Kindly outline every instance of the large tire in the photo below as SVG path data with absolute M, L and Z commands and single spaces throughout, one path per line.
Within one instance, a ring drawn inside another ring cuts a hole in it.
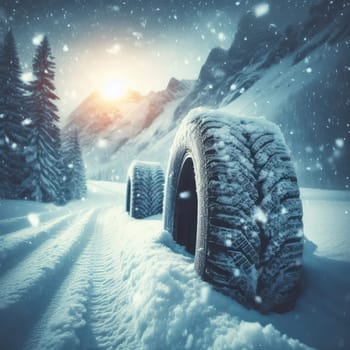
M 126 210 L 131 217 L 139 219 L 162 213 L 163 205 L 164 181 L 164 173 L 159 163 L 133 161 L 129 168 L 127 180 L 126 203 Z
M 256 118 L 241 119 L 221 112 L 197 110 L 185 118 L 177 132 L 170 156 L 167 174 L 165 195 L 164 226 L 173 236 L 176 242 L 185 246 L 195 257 L 195 268 L 201 277 L 236 299 L 247 307 L 254 307 L 264 312 L 289 310 L 293 305 L 297 294 L 300 277 L 303 246 L 302 208 L 296 176 L 289 152 L 279 128 L 270 122 Z

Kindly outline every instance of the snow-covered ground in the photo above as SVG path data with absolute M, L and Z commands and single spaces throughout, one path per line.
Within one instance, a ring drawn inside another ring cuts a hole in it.
M 199 279 L 193 269 L 193 258 L 174 242 L 168 233 L 162 231 L 161 216 L 143 220 L 130 219 L 124 212 L 124 184 L 90 181 L 88 198 L 84 201 L 72 203 L 65 207 L 16 201 L 0 201 L 0 349 L 233 349 L 302 349 L 310 346 L 319 349 L 350 349 L 350 334 L 348 330 L 350 322 L 350 193 L 346 192 L 303 189 L 302 195 L 305 214 L 304 221 L 306 234 L 304 288 L 294 310 L 285 314 L 262 315 L 253 310 L 247 310 Z

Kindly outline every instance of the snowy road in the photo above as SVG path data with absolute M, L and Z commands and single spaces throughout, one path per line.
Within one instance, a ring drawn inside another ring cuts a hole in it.
M 193 270 L 193 258 L 176 245 L 168 234 L 162 231 L 160 216 L 141 221 L 129 218 L 123 211 L 124 199 L 124 186 L 117 184 L 90 182 L 87 201 L 73 203 L 63 208 L 50 205 L 4 201 L 0 202 L 0 349 L 239 349 L 302 349 L 308 346 L 320 349 L 350 349 L 350 336 L 347 328 L 350 323 L 350 238 L 348 232 L 350 225 L 350 198 L 347 192 L 303 190 L 303 201 L 305 212 L 305 232 L 310 241 L 306 245 L 304 290 L 294 310 L 286 314 L 263 316 L 252 310 L 247 310 L 232 300 L 215 291 L 212 287 L 199 279 Z

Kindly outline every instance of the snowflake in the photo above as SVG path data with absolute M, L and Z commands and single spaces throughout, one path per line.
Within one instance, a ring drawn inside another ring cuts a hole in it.
M 32 39 L 32 41 L 33 45 L 37 46 L 41 44 L 42 40 L 44 39 L 44 35 L 39 33 L 40 34 L 35 34 L 35 35 Z
M 220 41 L 225 41 L 226 39 L 226 37 L 224 33 L 222 32 L 221 31 L 218 35 L 219 42 Z
M 310 146 L 306 146 L 305 149 L 306 153 L 312 153 L 313 152 L 313 148 Z
M 306 73 L 310 74 L 312 72 L 312 68 L 311 67 L 307 67 L 309 68 L 306 68 Z
M 259 304 L 263 303 L 262 302 L 262 298 L 261 297 L 257 295 L 258 296 L 254 296 L 256 297 L 254 298 L 256 303 Z
M 260 17 L 265 15 L 269 13 L 270 8 L 268 3 L 261 3 L 257 5 L 256 5 L 253 10 L 256 17 Z
M 21 79 L 24 83 L 28 83 L 32 81 L 34 77 L 33 76 L 32 72 L 24 72 L 23 74 L 22 72 Z
M 115 12 L 119 12 L 120 11 L 120 7 L 116 5 L 113 5 L 111 8 L 111 10 Z
M 141 40 L 143 38 L 143 34 L 139 32 L 135 32 L 137 31 L 133 32 L 132 34 L 137 40 Z
M 119 53 L 121 49 L 121 46 L 117 43 L 114 44 L 108 48 L 107 47 L 106 52 L 110 54 L 115 55 Z
M 259 207 L 257 207 L 255 211 L 254 216 L 255 221 L 259 222 L 263 224 L 264 224 L 268 221 L 268 217 L 264 211 Z
M 106 148 L 108 144 L 107 140 L 103 139 L 99 139 L 97 143 L 97 147 L 100 148 Z
M 225 246 L 227 247 L 231 247 L 232 245 L 232 240 L 230 239 L 226 239 L 225 242 Z
M 281 209 L 281 214 L 284 215 L 288 213 L 288 211 L 283 205 Z
M 182 199 L 188 199 L 192 197 L 192 195 L 190 191 L 183 191 L 179 193 L 179 198 Z
M 31 213 L 27 215 L 27 219 L 32 226 L 34 227 L 38 227 L 40 223 L 40 219 L 38 215 L 34 213 Z
M 304 233 L 302 229 L 299 229 L 297 233 L 297 237 L 299 237 L 300 238 L 304 236 Z
M 337 138 L 335 141 L 336 146 L 339 148 L 343 148 L 344 146 L 344 140 L 341 138 Z
M 21 123 L 23 125 L 21 126 L 26 126 L 31 124 L 32 122 L 33 121 L 29 118 L 24 119 Z

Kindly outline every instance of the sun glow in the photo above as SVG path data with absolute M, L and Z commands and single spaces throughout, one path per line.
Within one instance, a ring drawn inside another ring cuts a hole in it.
M 121 80 L 113 79 L 115 80 L 110 80 L 104 83 L 100 89 L 100 92 L 103 98 L 107 100 L 114 100 L 120 97 L 125 93 L 126 89 L 126 85 L 125 81 Z

